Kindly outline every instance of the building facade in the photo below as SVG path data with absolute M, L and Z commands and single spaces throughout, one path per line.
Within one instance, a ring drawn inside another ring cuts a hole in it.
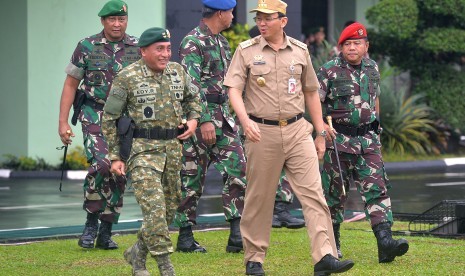
M 58 164 L 63 153 L 54 149 L 62 144 L 58 136 L 58 117 L 61 92 L 66 75 L 64 71 L 79 40 L 87 36 L 95 34 L 103 30 L 97 13 L 108 0 L 0 0 L 4 12 L 0 19 L 4 39 L 0 46 L 2 65 L 0 77 L 2 101 L 0 101 L 0 163 L 6 154 L 44 158 L 49 164 Z M 183 36 L 198 24 L 201 16 L 201 0 L 125 0 L 129 8 L 129 19 L 127 33 L 138 37 L 147 28 L 158 26 L 168 28 L 172 34 L 173 60 L 178 61 L 178 46 Z M 339 32 L 346 20 L 358 20 L 365 24 L 364 11 L 378 0 L 319 0 L 315 1 L 295 0 L 288 0 L 288 11 L 289 23 L 286 29 L 287 34 L 300 39 L 303 32 L 302 22 L 307 22 L 306 18 L 318 17 L 318 25 L 324 25 L 328 31 L 328 37 Z M 234 22 L 253 24 L 253 16 L 248 11 L 256 7 L 257 0 L 238 0 Z M 73 130 L 76 135 L 72 147 L 82 144 L 82 134 L 79 123 Z M 321 13 L 327 16 L 316 16 Z

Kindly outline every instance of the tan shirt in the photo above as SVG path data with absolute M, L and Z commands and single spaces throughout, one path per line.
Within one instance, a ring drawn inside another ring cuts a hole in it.
M 303 43 L 293 38 L 286 36 L 283 46 L 277 51 L 272 48 L 263 37 L 259 36 L 243 42 L 242 42 L 235 52 L 224 82 L 225 86 L 232 87 L 244 91 L 245 87 L 245 107 L 248 114 L 261 118 L 272 120 L 288 119 L 297 115 L 305 111 L 304 98 L 303 91 L 310 92 L 316 91 L 319 87 L 315 72 L 312 65 L 306 44 Z M 295 81 L 295 93 L 289 93 L 289 86 L 293 86 L 289 80 L 293 78 Z M 262 86 L 258 85 L 261 79 L 258 78 L 263 78 L 265 82 Z

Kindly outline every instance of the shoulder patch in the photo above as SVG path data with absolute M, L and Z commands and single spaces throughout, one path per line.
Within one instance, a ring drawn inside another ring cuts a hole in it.
M 248 47 L 258 43 L 259 41 L 259 39 L 255 38 L 253 38 L 242 42 L 239 44 L 242 49 L 244 49 Z
M 289 38 L 289 41 L 294 44 L 305 50 L 308 50 L 307 45 L 304 43 L 298 40 L 293 38 Z

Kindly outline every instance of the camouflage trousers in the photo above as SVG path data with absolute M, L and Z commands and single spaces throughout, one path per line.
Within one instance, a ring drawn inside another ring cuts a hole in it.
M 282 170 L 277 190 L 276 195 L 275 201 L 277 201 L 291 203 L 293 202 L 294 195 L 292 189 L 288 180 L 285 174 L 284 170 Z
M 165 168 L 165 172 L 160 172 L 150 167 L 144 167 L 138 166 L 133 168 L 130 172 L 135 197 L 142 211 L 143 221 L 138 236 L 146 245 L 152 256 L 155 256 L 174 252 L 173 247 L 168 227 L 173 221 L 176 209 L 180 201 L 180 188 L 181 184 L 179 172 L 180 168 L 180 161 L 166 159 Z
M 196 224 L 196 209 L 204 188 L 206 172 L 210 163 L 222 174 L 224 185 L 222 191 L 223 210 L 227 221 L 241 217 L 244 204 L 244 200 L 246 185 L 245 170 L 246 172 L 246 163 L 243 148 L 238 133 L 234 131 L 225 121 L 222 129 L 216 129 L 216 144 L 212 145 L 207 145 L 202 139 L 200 128 L 197 128 L 196 135 L 197 142 L 196 146 L 200 154 L 201 163 L 199 166 L 199 160 L 196 155 L 195 150 L 190 140 L 184 141 L 183 152 L 183 167 L 181 172 L 182 182 L 182 199 L 177 211 L 175 219 L 175 225 L 181 227 Z
M 113 223 L 117 223 L 120 215 L 123 204 L 123 197 L 125 189 L 126 181 L 125 177 L 121 176 L 117 176 L 110 173 L 110 160 L 107 158 L 108 154 L 108 146 L 103 136 L 100 125 L 82 122 L 82 130 L 84 138 L 84 146 L 87 159 L 90 165 L 83 185 L 84 195 L 84 200 L 83 209 L 89 213 L 99 213 L 99 217 L 101 221 L 105 221 Z
M 355 183 L 357 190 L 361 196 L 365 206 L 365 212 L 366 216 L 370 221 L 372 226 L 385 222 L 393 223 L 390 197 L 388 196 L 387 191 L 390 187 L 385 171 L 382 157 L 380 152 L 375 152 L 360 154 L 351 154 L 339 151 L 339 155 L 346 195 L 343 195 L 341 179 L 334 150 L 327 148 L 324 157 L 322 176 L 322 183 L 325 197 L 330 210 L 333 223 L 342 223 L 344 219 L 344 205 L 348 198 L 351 179 Z

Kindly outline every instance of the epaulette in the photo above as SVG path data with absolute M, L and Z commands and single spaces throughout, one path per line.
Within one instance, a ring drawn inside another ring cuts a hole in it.
M 259 43 L 259 39 L 256 37 L 242 42 L 239 44 L 242 49 L 244 49 L 255 44 Z
M 296 39 L 290 37 L 289 40 L 292 43 L 304 49 L 304 50 L 308 50 L 307 45 L 304 43 Z

